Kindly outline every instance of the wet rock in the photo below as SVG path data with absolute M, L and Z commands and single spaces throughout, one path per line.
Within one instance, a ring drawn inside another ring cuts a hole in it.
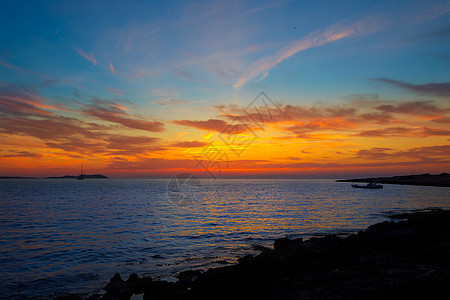
M 177 277 L 180 280 L 185 280 L 191 281 L 198 276 L 203 273 L 201 270 L 186 270 L 188 271 L 183 271 L 178 274 Z
M 132 290 L 129 286 L 121 277 L 119 273 L 116 273 L 111 279 L 110 281 L 105 288 L 106 292 L 102 299 L 118 300 L 122 300 L 129 299 L 132 295 L 133 294 Z
M 131 284 L 135 284 L 139 283 L 140 280 L 139 279 L 138 275 L 134 273 L 133 273 L 129 275 L 129 279 L 128 277 L 127 283 Z
M 287 250 L 289 248 L 292 246 L 292 242 L 289 238 L 285 237 L 284 238 L 280 238 L 275 240 L 274 245 L 274 251 L 278 252 Z
M 147 289 L 151 288 L 152 282 L 152 278 L 148 277 L 144 277 L 140 279 L 137 274 L 130 274 L 126 282 L 122 279 L 119 273 L 116 273 L 111 279 L 105 288 L 106 292 L 102 299 L 128 299 L 134 294 L 140 294 L 144 293 Z
M 124 282 L 119 273 L 115 273 L 115 275 L 110 279 L 110 283 L 108 284 L 113 285 L 118 285 Z
M 254 262 L 254 258 L 256 258 L 252 255 L 246 255 L 246 256 L 239 258 L 238 261 L 239 264 L 247 264 L 253 262 Z
M 261 245 L 255 244 L 253 246 L 252 244 L 252 249 L 258 251 L 264 252 L 265 251 L 270 251 L 271 249 L 267 247 Z

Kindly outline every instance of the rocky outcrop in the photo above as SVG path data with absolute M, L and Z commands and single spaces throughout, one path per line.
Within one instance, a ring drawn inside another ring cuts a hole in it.
M 426 174 L 416 175 L 398 176 L 390 177 L 366 178 L 338 180 L 336 182 L 367 182 L 367 183 L 376 181 L 377 183 L 384 184 L 395 184 L 408 185 L 431 186 L 450 187 L 450 174 L 446 173 L 442 173 L 437 175 Z
M 148 277 L 139 278 L 133 274 L 125 282 L 117 273 L 107 286 L 103 299 L 129 299 L 132 294 L 144 294 L 144 299 L 331 299 L 435 299 L 446 293 L 450 279 L 450 211 L 435 209 L 435 210 L 395 215 L 391 218 L 402 220 L 378 223 L 365 230 L 343 238 L 333 235 L 305 240 L 299 239 L 291 240 L 286 238 L 275 240 L 274 249 L 261 248 L 261 254 L 254 256 L 246 256 L 240 259 L 237 265 L 209 269 L 205 272 L 198 270 L 181 271 L 178 282 L 154 281 Z

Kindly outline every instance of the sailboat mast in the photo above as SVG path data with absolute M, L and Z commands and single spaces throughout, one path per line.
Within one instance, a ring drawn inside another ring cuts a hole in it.
M 81 172 L 79 176 L 78 175 L 77 180 L 84 180 L 83 167 L 83 161 L 81 164 Z

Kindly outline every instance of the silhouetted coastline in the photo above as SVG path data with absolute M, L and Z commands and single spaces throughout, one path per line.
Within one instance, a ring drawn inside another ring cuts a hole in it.
M 65 176 L 61 176 L 41 177 L 30 177 L 10 176 L 0 176 L 0 179 L 75 179 L 79 177 L 80 176 L 68 175 L 63 175 Z M 84 178 L 89 178 L 93 179 L 96 178 L 107 179 L 108 177 L 104 175 L 100 174 L 96 174 L 92 175 L 83 175 Z
M 249 255 L 239 259 L 237 265 L 209 269 L 205 272 L 198 270 L 189 270 L 179 273 L 177 282 L 155 281 L 148 277 L 139 278 L 136 274 L 131 274 L 125 282 L 117 273 L 105 288 L 105 295 L 93 295 L 89 299 L 128 299 L 134 294 L 143 294 L 143 299 L 333 299 L 432 299 L 444 294 L 450 281 L 450 210 L 432 209 L 423 211 L 392 215 L 393 221 L 382 222 L 371 226 L 366 230 L 344 237 L 332 235 L 307 240 L 282 238 L 275 240 L 274 249 L 260 247 L 261 253 L 256 256 Z M 81 299 L 82 295 L 69 295 L 60 299 Z
M 104 175 L 100 174 L 90 175 L 84 175 L 83 173 L 83 178 L 98 178 L 107 179 L 108 177 Z M 70 179 L 74 179 L 79 177 L 81 175 L 77 176 L 69 175 L 64 175 L 66 176 L 54 177 L 46 177 L 49 179 L 56 179 L 60 178 L 64 179 L 65 178 Z
M 335 180 L 338 182 L 372 182 L 377 181 L 377 183 L 386 184 L 414 185 L 423 186 L 429 186 L 450 187 L 450 174 L 446 173 L 440 173 L 442 174 L 433 175 L 429 174 L 413 175 L 399 176 L 387 177 L 369 178 L 349 179 Z

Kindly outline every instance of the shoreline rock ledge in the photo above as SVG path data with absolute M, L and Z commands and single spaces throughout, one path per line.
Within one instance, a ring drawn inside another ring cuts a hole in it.
M 348 179 L 344 179 L 336 180 L 336 182 L 363 182 L 367 183 L 376 181 L 377 183 L 384 184 L 395 184 L 406 185 L 429 186 L 446 187 L 450 187 L 450 174 L 446 173 L 442 173 L 434 175 L 430 174 L 412 175 L 400 176 L 386 177 L 370 178 Z
M 343 238 L 333 235 L 306 240 L 282 238 L 275 241 L 273 249 L 265 248 L 256 256 L 249 255 L 238 260 L 239 264 L 210 269 L 205 272 L 198 270 L 190 270 L 179 273 L 178 282 L 156 281 L 148 277 L 139 278 L 136 274 L 132 274 L 125 282 L 117 273 L 105 288 L 106 294 L 97 298 L 106 299 L 129 299 L 134 294 L 143 295 L 143 299 L 437 299 L 447 294 L 450 281 L 450 210 L 432 209 L 423 211 L 392 215 L 393 221 L 385 221 L 371 226 L 366 230 Z

